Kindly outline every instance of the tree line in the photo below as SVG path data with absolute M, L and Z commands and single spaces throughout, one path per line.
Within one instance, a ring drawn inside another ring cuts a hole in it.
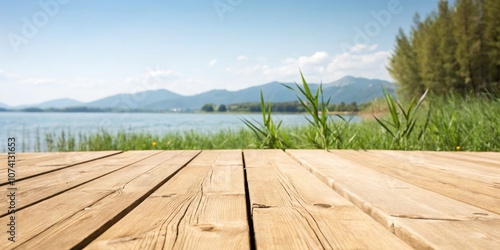
M 211 104 L 206 104 L 202 106 L 201 111 L 206 112 L 224 112 L 228 111 L 233 112 L 261 112 L 261 104 L 257 102 L 251 102 L 249 103 L 244 103 L 227 105 L 227 106 L 223 104 L 219 105 Z M 295 113 L 302 113 L 306 112 L 305 108 L 297 101 L 293 101 L 291 102 L 283 102 L 271 103 L 272 112 Z M 328 111 L 333 112 L 358 112 L 368 104 L 364 104 L 358 105 L 355 101 L 348 104 L 341 102 L 337 104 L 332 104 L 328 105 Z
M 427 89 L 436 94 L 444 94 L 461 93 L 461 94 L 485 92 L 500 95 L 500 0 L 456 0 L 452 6 L 447 0 L 439 0 L 437 9 L 422 20 L 417 13 L 414 18 L 414 23 L 408 35 L 401 29 L 396 38 L 396 45 L 388 67 L 389 72 L 399 85 L 399 92 L 406 96 L 414 96 L 422 93 Z

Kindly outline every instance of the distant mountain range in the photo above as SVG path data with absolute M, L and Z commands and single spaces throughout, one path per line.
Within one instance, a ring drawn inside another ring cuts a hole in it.
M 55 108 L 60 109 L 74 107 L 83 107 L 105 109 L 128 110 L 163 111 L 190 111 L 199 110 L 204 104 L 211 103 L 218 105 L 221 104 L 232 104 L 254 102 L 260 102 L 260 92 L 262 89 L 266 102 L 284 102 L 297 100 L 296 93 L 284 87 L 286 85 L 295 88 L 295 84 L 291 83 L 287 83 L 271 82 L 263 85 L 251 87 L 237 91 L 217 90 L 213 90 L 199 94 L 190 96 L 185 96 L 174 93 L 164 89 L 141 92 L 133 94 L 120 94 L 111 96 L 91 102 L 85 103 L 70 99 L 58 99 L 34 105 L 26 105 L 15 107 L 11 107 L 0 103 L 0 107 L 11 109 L 34 108 L 46 109 L 49 108 Z M 328 84 L 323 84 L 323 91 L 326 98 L 331 97 L 331 103 L 335 104 L 342 102 L 346 103 L 357 102 L 358 104 L 368 102 L 373 99 L 378 98 L 383 96 L 383 87 L 387 88 L 393 94 L 396 87 L 388 81 L 347 76 L 346 77 Z M 319 84 L 310 84 L 311 89 L 314 91 L 318 88 Z
M 70 107 L 81 106 L 85 106 L 85 103 L 75 100 L 67 98 L 62 98 L 64 99 L 58 99 L 41 103 L 37 105 L 36 106 L 36 107 L 44 109 L 47 108 L 61 108 Z

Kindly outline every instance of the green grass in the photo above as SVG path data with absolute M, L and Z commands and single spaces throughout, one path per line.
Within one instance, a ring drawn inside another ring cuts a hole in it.
M 262 118 L 263 123 L 261 124 L 254 120 L 254 122 L 244 118 L 240 119 L 254 134 L 260 147 L 260 148 L 271 149 L 285 149 L 288 147 L 287 138 L 283 136 L 280 129 L 282 122 L 281 120 L 276 126 L 271 116 L 272 108 L 272 104 L 270 103 L 266 106 L 263 95 L 262 91 L 260 91 L 261 106 Z
M 330 97 L 326 102 L 324 99 L 322 84 L 320 84 L 319 88 L 313 93 L 310 88 L 301 71 L 300 73 L 302 82 L 302 87 L 296 83 L 297 90 L 283 84 L 283 86 L 297 92 L 297 98 L 308 114 L 306 118 L 310 124 L 309 128 L 303 133 L 306 140 L 317 148 L 320 149 L 328 149 L 332 144 L 336 143 L 340 139 L 333 128 L 337 127 L 335 125 L 327 114 L 330 101 Z
M 393 96 L 384 88 L 384 95 L 391 120 L 384 120 L 377 118 L 374 114 L 374 117 L 384 130 L 389 134 L 392 139 L 392 143 L 399 147 L 403 144 L 407 147 L 408 143 L 408 139 L 410 139 L 418 123 L 419 113 L 419 109 L 425 98 L 428 92 L 428 90 L 422 95 L 418 101 L 414 97 L 409 103 L 406 108 Z M 419 129 L 418 139 L 421 140 L 426 138 L 424 136 L 429 123 L 432 110 L 431 106 L 429 106 L 425 122 Z
M 47 147 L 47 151 L 89 151 L 112 150 L 152 150 L 156 149 L 163 150 L 188 149 L 219 149 L 242 148 L 259 148 L 255 146 L 253 134 L 249 131 L 243 129 L 237 130 L 223 130 L 211 133 L 203 133 L 192 131 L 186 131 L 181 133 L 173 132 L 160 136 L 146 132 L 137 132 L 133 133 L 122 131 L 113 134 L 104 129 L 102 129 L 97 132 L 91 133 L 79 133 L 77 141 L 75 137 L 71 138 L 66 135 L 67 132 L 62 131 L 58 134 L 50 133 L 45 135 L 45 140 Z M 71 142 L 75 142 L 73 147 L 70 142 Z
M 319 148 L 356 149 L 424 150 L 439 151 L 493 151 L 500 152 L 500 99 L 481 96 L 451 96 L 445 97 L 425 96 L 406 102 L 399 101 L 387 94 L 385 98 L 385 115 L 377 114 L 375 118 L 353 123 L 343 119 L 335 121 L 325 113 L 329 100 L 325 102 L 320 87 L 316 93 L 311 92 L 303 78 L 303 87 L 297 86 L 298 98 L 308 112 L 306 116 L 309 121 L 308 125 L 295 127 L 280 123 L 275 124 L 272 118 L 270 104 L 266 106 L 261 94 L 262 124 L 257 121 L 241 120 L 248 128 L 214 131 L 209 133 L 192 131 L 167 133 L 161 136 L 145 132 L 128 132 L 122 131 L 113 134 L 102 128 L 99 132 L 75 134 L 67 131 L 45 134 L 44 138 L 37 133 L 35 143 L 35 151 L 88 151 L 111 150 L 149 150 L 153 149 L 170 150 L 193 149 L 217 149 L 286 148 L 309 149 Z M 42 149 L 40 141 L 45 140 L 46 149 Z M 380 106 L 375 110 L 384 110 Z M 23 141 L 23 145 L 32 143 Z
M 330 127 L 341 129 L 342 137 L 350 139 L 331 141 L 327 148 L 353 149 L 427 150 L 438 151 L 454 151 L 458 149 L 462 151 L 500 151 L 500 101 L 481 97 L 459 97 L 437 98 L 428 96 L 421 106 L 419 112 L 414 114 L 415 123 L 413 129 L 419 132 L 423 130 L 429 114 L 428 128 L 422 133 L 409 133 L 405 138 L 404 143 L 394 143 L 394 137 L 382 126 L 375 120 L 365 120 L 355 123 L 347 123 L 343 121 L 328 121 Z M 97 132 L 77 135 L 64 131 L 44 135 L 48 151 L 86 151 L 109 150 L 141 150 L 160 149 L 164 150 L 185 149 L 234 149 L 269 148 L 249 129 L 237 129 L 216 131 L 208 133 L 189 131 L 178 133 L 170 133 L 160 136 L 154 134 L 141 132 L 134 133 L 122 131 L 113 134 L 103 129 Z M 286 137 L 287 148 L 313 149 L 318 147 L 304 135 L 315 133 L 315 129 L 310 126 L 289 127 L 284 124 L 279 129 L 279 137 Z M 392 120 L 391 113 L 378 118 L 382 120 Z M 270 119 L 269 115 L 263 119 Z M 400 116 L 403 112 L 397 111 Z
M 406 138 L 404 143 L 394 143 L 393 136 L 388 133 L 384 127 L 372 122 L 363 122 L 350 128 L 353 129 L 358 129 L 359 132 L 355 142 L 360 144 L 354 145 L 354 148 L 359 147 L 369 149 L 425 150 L 440 151 L 453 151 L 457 150 L 474 151 L 500 151 L 500 100 L 490 99 L 479 97 L 461 97 L 457 96 L 449 97 L 434 97 L 429 98 L 423 104 L 419 113 L 414 113 L 414 119 L 418 120 L 415 125 L 414 130 L 423 133 L 410 133 Z M 391 115 L 387 115 L 386 119 L 390 119 Z
M 286 85 L 283 86 L 295 92 L 296 92 L 298 101 L 307 114 L 306 118 L 309 123 L 309 128 L 301 131 L 300 130 L 301 138 L 295 133 L 290 133 L 289 137 L 286 133 L 281 135 L 281 137 L 287 140 L 292 136 L 299 140 L 303 139 L 307 141 L 306 145 L 308 144 L 313 146 L 318 149 L 328 149 L 332 147 L 339 148 L 346 146 L 355 138 L 356 134 L 352 135 L 349 140 L 345 143 L 347 133 L 350 121 L 339 115 L 333 115 L 341 119 L 335 123 L 329 114 L 330 98 L 325 101 L 322 84 L 321 83 L 314 93 L 312 92 L 310 87 L 303 75 L 300 71 L 302 86 L 296 83 L 296 89 Z M 261 105 L 265 105 L 263 99 L 261 99 Z M 271 108 L 267 113 L 271 114 Z M 266 119 L 271 119 L 270 116 Z M 300 145 L 304 144 L 302 141 Z M 284 146 L 290 146 L 285 144 Z

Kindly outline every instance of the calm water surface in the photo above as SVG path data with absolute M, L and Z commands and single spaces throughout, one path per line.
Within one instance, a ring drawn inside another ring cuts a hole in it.
M 261 114 L 189 114 L 167 113 L 37 113 L 15 112 L 0 112 L 0 140 L 2 140 L 0 148 L 1 152 L 6 152 L 6 147 L 7 137 L 15 136 L 17 141 L 23 147 L 18 147 L 18 152 L 25 151 L 33 151 L 37 135 L 40 139 L 42 145 L 43 144 L 46 133 L 52 133 L 60 134 L 61 131 L 70 132 L 75 135 L 82 133 L 93 133 L 103 129 L 114 134 L 120 130 L 131 132 L 148 132 L 159 135 L 163 135 L 169 132 L 179 132 L 192 130 L 207 133 L 217 131 L 230 129 L 235 130 L 245 127 L 240 118 L 254 119 L 260 122 L 262 118 Z M 303 114 L 273 114 L 274 121 L 283 120 L 283 126 L 294 126 L 308 123 Z M 354 117 L 353 122 L 360 118 Z

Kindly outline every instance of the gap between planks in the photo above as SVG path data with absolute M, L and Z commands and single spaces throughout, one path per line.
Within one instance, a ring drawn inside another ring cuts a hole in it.
M 240 150 L 227 150 L 223 151 L 204 151 L 137 207 L 86 247 L 86 249 L 250 249 L 249 229 L 247 220 L 245 198 L 245 190 L 242 155 Z
M 97 152 L 82 152 L 56 153 L 49 153 L 47 157 L 40 156 L 40 159 L 28 159 L 20 161 L 19 162 L 16 156 L 16 165 L 14 170 L 16 171 L 16 183 L 20 182 L 24 180 L 45 174 L 86 163 L 122 153 L 124 151 L 101 151 Z M 7 169 L 0 169 L 0 176 L 7 176 Z M 10 184 L 7 180 L 6 182 L 0 182 L 0 186 L 4 186 Z
M 337 155 L 396 178 L 420 187 L 449 197 L 495 213 L 500 215 L 500 162 L 494 167 L 480 161 L 473 162 L 467 161 L 460 161 L 462 154 L 458 153 L 454 153 L 454 159 L 443 157 L 439 154 L 430 152 L 412 151 L 367 151 L 363 152 L 350 150 L 340 150 L 333 153 Z M 450 155 L 450 153 L 445 153 L 441 155 Z M 468 155 L 467 159 L 472 159 Z
M 287 153 L 296 159 L 308 170 L 344 197 L 351 201 L 372 217 L 413 247 L 418 249 L 425 248 L 455 249 L 464 247 L 488 249 L 500 247 L 500 216 L 484 210 L 413 185 L 369 168 L 373 161 L 366 160 L 364 165 L 342 157 L 339 151 L 287 150 Z M 378 159 L 386 163 L 388 156 Z M 357 158 L 362 160 L 364 154 L 360 153 Z
M 1 245 L 8 249 L 15 247 L 26 249 L 65 248 L 72 246 L 79 248 L 87 244 L 120 219 L 174 175 L 195 157 L 200 151 L 166 151 L 155 156 L 121 169 L 115 172 L 44 201 L 18 212 L 16 216 L 22 220 L 22 235 L 15 244 L 5 239 L 0 239 Z M 7 224 L 8 216 L 0 218 L 1 224 Z
M 104 158 L 100 158 L 95 160 L 65 168 L 58 171 L 48 173 L 24 180 L 16 185 L 20 187 L 16 193 L 19 201 L 15 211 L 18 212 L 26 208 L 48 199 L 95 180 L 148 158 L 161 153 L 161 151 L 129 151 L 119 154 L 115 154 Z M 7 204 L 2 203 L 0 207 L 0 217 L 8 215 L 6 208 Z
M 244 150 L 245 164 L 255 235 L 256 247 L 264 249 L 402 249 L 410 249 L 407 245 L 347 200 L 343 198 L 311 174 L 285 153 L 280 150 Z

